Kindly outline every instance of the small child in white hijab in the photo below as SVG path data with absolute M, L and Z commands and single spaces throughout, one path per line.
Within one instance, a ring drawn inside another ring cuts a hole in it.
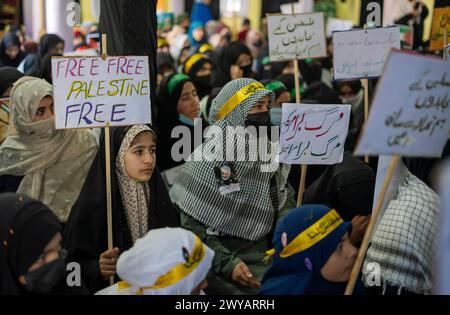
M 144 238 L 137 240 L 134 246 L 119 257 L 117 265 L 117 273 L 123 281 L 117 283 L 96 293 L 96 295 L 191 295 L 204 294 L 203 291 L 207 286 L 206 278 L 212 264 L 214 252 L 199 239 L 196 235 L 189 231 L 181 228 L 163 228 L 151 230 Z

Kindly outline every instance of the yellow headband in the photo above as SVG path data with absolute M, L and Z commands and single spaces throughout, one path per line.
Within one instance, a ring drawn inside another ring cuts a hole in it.
M 319 242 L 327 236 L 337 228 L 344 222 L 336 210 L 332 210 L 329 212 L 319 220 L 301 233 L 293 240 L 286 246 L 284 247 L 279 256 L 283 258 L 286 258 L 305 250 L 311 247 Z M 272 249 L 266 252 L 266 260 L 275 254 L 275 249 Z
M 255 82 L 245 86 L 238 91 L 229 99 L 227 101 L 221 108 L 216 115 L 216 120 L 220 120 L 224 118 L 242 102 L 251 96 L 254 92 L 265 89 L 263 85 L 259 82 Z
M 190 57 L 188 59 L 185 64 L 184 70 L 184 74 L 188 74 L 194 64 L 198 62 L 199 60 L 203 59 L 207 59 L 209 60 L 207 56 L 203 54 L 197 53 L 195 54 L 194 54 Z
M 177 265 L 164 275 L 160 276 L 157 280 L 154 285 L 146 287 L 140 288 L 136 293 L 136 295 L 142 295 L 144 290 L 161 289 L 172 285 L 180 281 L 190 274 L 202 261 L 205 256 L 206 252 L 203 244 L 201 240 L 196 235 L 195 245 L 193 251 L 189 254 L 188 261 Z M 125 281 L 120 281 L 118 285 L 119 290 L 126 289 L 131 287 L 129 283 Z

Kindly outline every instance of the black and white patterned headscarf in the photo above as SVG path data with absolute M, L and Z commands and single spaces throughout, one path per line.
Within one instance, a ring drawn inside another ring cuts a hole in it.
M 214 136 L 208 139 L 193 152 L 193 161 L 189 161 L 184 165 L 183 172 L 176 180 L 170 192 L 171 199 L 187 214 L 205 225 L 209 228 L 224 234 L 249 240 L 257 241 L 270 232 L 273 225 L 276 212 L 283 206 L 286 200 L 286 193 L 284 189 L 289 171 L 289 166 L 281 166 L 275 161 L 263 162 L 258 155 L 256 160 L 234 161 L 217 161 L 214 154 L 217 142 Z M 258 82 L 252 79 L 244 78 L 232 81 L 225 85 L 213 102 L 210 114 L 210 124 L 221 129 L 225 136 L 227 127 L 244 127 L 248 112 L 260 100 L 265 96 L 270 96 L 270 105 L 274 102 L 273 92 L 267 90 Z M 215 178 L 214 167 L 233 164 L 241 190 L 224 195 L 219 194 L 219 185 Z M 246 134 L 242 132 L 236 132 L 235 153 L 244 151 L 248 156 L 256 152 L 249 152 L 248 143 L 258 141 L 253 135 L 247 135 L 248 140 L 246 145 Z M 261 86 L 246 91 L 247 97 L 239 102 L 231 111 L 223 111 L 224 105 L 242 89 L 251 85 Z M 279 192 L 277 209 L 274 209 L 270 194 L 271 190 L 271 182 L 274 178 Z M 261 171 L 267 164 L 271 164 L 270 171 Z M 223 140 L 225 152 L 226 135 Z

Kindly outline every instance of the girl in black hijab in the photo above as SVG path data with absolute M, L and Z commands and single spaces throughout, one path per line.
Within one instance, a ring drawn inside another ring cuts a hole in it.
M 190 77 L 194 83 L 200 100 L 201 100 L 211 92 L 212 85 L 211 80 L 212 76 L 211 74 L 212 66 L 212 62 L 206 54 L 196 53 L 187 58 L 183 65 L 182 69 L 184 74 Z
M 46 34 L 41 37 L 39 45 L 37 54 L 30 54 L 25 58 L 20 66 L 21 71 L 28 76 L 37 76 L 40 71 L 43 59 L 48 53 L 55 53 L 62 54 L 64 51 L 64 40 L 55 34 Z
M 24 54 L 21 50 L 21 45 L 19 39 L 15 34 L 11 33 L 6 33 L 1 41 L 0 50 L 0 66 L 6 66 L 10 67 L 17 68 L 24 58 Z
M 251 53 L 248 47 L 240 41 L 236 41 L 225 46 L 223 50 L 220 51 L 217 60 L 217 64 L 216 71 L 213 75 L 213 87 L 223 87 L 227 83 L 235 79 L 242 78 L 255 78 L 256 76 L 252 69 L 252 63 L 253 61 Z
M 194 130 L 196 125 L 201 124 L 201 130 L 202 134 L 208 123 L 200 117 L 200 101 L 193 81 L 188 76 L 178 73 L 165 77 L 158 87 L 156 94 L 157 98 L 157 114 L 156 125 L 160 134 L 159 139 L 161 139 L 158 152 L 158 166 L 161 171 L 167 170 L 183 164 L 185 159 L 190 155 L 201 142 L 196 143 Z M 181 140 L 178 138 L 172 138 L 172 130 L 177 127 L 188 127 L 191 144 L 189 150 L 179 149 L 183 159 L 180 161 L 176 161 L 171 153 L 173 145 Z M 195 118 L 202 119 L 195 121 Z
M 51 64 L 52 57 L 62 57 L 63 55 L 59 53 L 47 53 L 43 58 L 41 64 L 41 66 L 38 77 L 42 79 L 45 79 L 48 83 L 52 84 L 52 62 Z
M 65 268 L 64 259 L 66 254 L 60 249 L 61 233 L 61 226 L 52 211 L 43 204 L 24 195 L 11 193 L 0 194 L 0 247 L 0 295 L 37 294 L 48 294 L 64 278 Z
M 110 152 L 111 162 L 111 184 L 113 235 L 114 249 L 108 251 L 107 232 L 107 212 L 105 178 L 105 138 L 102 132 L 98 154 L 92 164 L 80 194 L 71 211 L 65 230 L 63 245 L 68 251 L 68 260 L 80 263 L 83 280 L 90 292 L 94 293 L 108 286 L 108 277 L 115 275 L 116 262 L 119 254 L 130 248 L 137 239 L 145 235 L 149 230 L 162 227 L 178 227 L 178 216 L 172 206 L 165 185 L 159 172 L 155 165 L 155 144 L 156 138 L 152 129 L 144 125 L 136 125 L 111 129 Z

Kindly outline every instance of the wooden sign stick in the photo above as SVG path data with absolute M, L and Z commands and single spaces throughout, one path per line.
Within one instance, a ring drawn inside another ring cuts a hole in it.
M 106 187 L 107 214 L 107 228 L 108 246 L 108 250 L 113 250 L 113 240 L 112 217 L 112 210 L 111 187 L 111 172 L 110 149 L 110 130 L 108 122 L 104 129 L 105 133 L 105 149 Z M 107 56 L 107 35 L 102 33 L 102 53 L 101 55 L 103 60 L 106 60 Z M 114 276 L 109 277 L 110 285 L 114 285 Z
M 298 193 L 297 203 L 297 207 L 300 207 L 302 204 L 303 195 L 305 190 L 305 184 L 307 169 L 307 165 L 301 165 L 301 174 Z M 294 73 L 295 83 L 296 99 L 296 103 L 299 104 L 301 103 L 300 81 L 299 74 L 299 63 L 297 58 L 295 59 L 294 60 Z M 294 3 L 292 3 L 292 14 L 294 14 Z
M 368 121 L 369 107 L 369 80 L 370 79 L 366 78 L 361 81 L 363 81 L 364 97 L 364 126 L 366 126 Z M 367 163 L 369 163 L 369 156 L 367 155 L 365 155 L 364 160 Z
M 350 295 L 352 294 L 364 260 L 369 243 L 371 237 L 374 230 L 376 224 L 380 215 L 382 205 L 387 191 L 395 170 L 400 160 L 400 156 L 394 155 L 392 158 L 381 188 L 379 196 L 377 196 L 377 201 L 375 207 L 372 212 L 371 218 L 369 224 L 365 233 L 363 241 L 360 248 L 350 276 L 350 278 L 345 291 L 345 295 Z

